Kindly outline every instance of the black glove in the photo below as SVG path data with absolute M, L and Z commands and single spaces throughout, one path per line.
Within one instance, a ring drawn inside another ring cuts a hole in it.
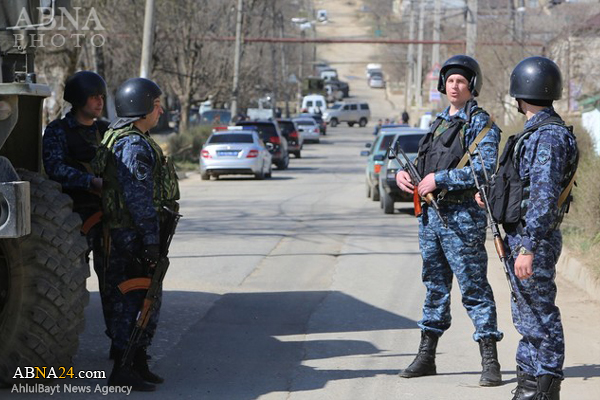
M 147 266 L 154 268 L 157 265 L 160 258 L 159 248 L 159 244 L 152 244 L 150 245 L 146 245 L 143 247 L 139 258 L 142 265 Z

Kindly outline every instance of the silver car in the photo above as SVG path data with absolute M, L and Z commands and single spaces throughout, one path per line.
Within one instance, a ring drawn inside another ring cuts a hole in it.
M 262 179 L 266 177 L 271 177 L 272 169 L 272 156 L 259 136 L 258 132 L 244 127 L 230 127 L 226 130 L 213 132 L 202 148 L 200 156 L 200 171 L 202 180 L 209 180 L 211 175 L 217 178 L 221 175 L 242 174 L 249 174 L 254 175 L 256 179 Z
M 304 138 L 304 142 L 313 142 L 320 143 L 320 128 L 316 121 L 312 118 L 296 118 L 292 120 L 297 127 L 299 132 L 302 136 Z

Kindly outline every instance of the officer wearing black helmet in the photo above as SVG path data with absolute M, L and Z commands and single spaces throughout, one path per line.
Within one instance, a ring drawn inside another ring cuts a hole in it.
M 92 71 L 79 71 L 66 80 L 63 99 L 71 104 L 71 109 L 64 118 L 53 121 L 46 127 L 43 138 L 43 160 L 45 171 L 49 177 L 62 185 L 63 191 L 73 198 L 73 210 L 80 215 L 83 222 L 82 233 L 86 235 L 90 251 L 93 251 L 94 268 L 98 277 L 105 321 L 108 327 L 109 312 L 104 294 L 104 253 L 100 218 L 102 179 L 95 175 L 90 164 L 105 132 L 108 128 L 108 123 L 99 119 L 102 116 L 106 94 L 106 83 L 102 77 Z M 106 333 L 110 337 L 108 329 Z
M 452 56 L 445 62 L 440 71 L 438 90 L 447 96 L 451 106 L 437 116 L 428 133 L 420 143 L 416 165 L 423 179 L 418 186 L 418 192 L 422 196 L 432 193 L 437 197 L 441 215 L 447 220 L 447 227 L 430 206 L 424 205 L 422 214 L 419 218 L 419 241 L 423 262 L 422 280 L 427 289 L 422 318 L 418 324 L 421 329 L 421 341 L 416 358 L 399 376 L 407 378 L 436 374 L 435 356 L 438 339 L 451 325 L 450 298 L 453 276 L 457 278 L 462 294 L 462 302 L 475 327 L 474 340 L 478 342 L 482 359 L 482 372 L 479 382 L 480 386 L 497 386 L 502 382 L 496 344 L 504 336 L 497 328 L 496 307 L 492 291 L 487 279 L 487 257 L 485 246 L 486 215 L 474 202 L 475 184 L 473 170 L 483 180 L 483 165 L 490 175 L 495 169 L 501 130 L 492 122 L 487 112 L 477 106 L 475 98 L 481 91 L 483 77 L 477 61 L 465 55 Z M 413 193 L 414 187 L 407 172 L 400 170 L 395 178 L 399 187 L 409 193 Z M 478 142 L 478 150 L 473 163 L 468 166 L 467 147 L 473 152 Z
M 176 212 L 178 208 L 179 190 L 176 176 L 171 162 L 166 159 L 160 147 L 149 135 L 149 130 L 156 126 L 163 111 L 160 102 L 161 90 L 157 84 L 145 78 L 135 78 L 125 81 L 118 89 L 114 98 L 118 118 L 106 133 L 93 164 L 96 171 L 102 174 L 104 181 L 102 197 L 103 222 L 110 231 L 111 242 L 106 280 L 108 296 L 111 302 L 112 316 L 109 326 L 115 349 L 115 364 L 109 379 L 109 386 L 129 386 L 138 391 L 154 391 L 156 384 L 162 383 L 163 379 L 149 370 L 147 350 L 151 343 L 157 325 L 160 306 L 160 294 L 156 309 L 151 318 L 146 331 L 134 353 L 132 365 L 122 364 L 123 354 L 127 347 L 136 318 L 146 294 L 145 290 L 122 291 L 118 286 L 129 279 L 147 276 L 145 268 L 152 268 L 159 260 L 159 250 L 161 210 L 166 207 Z
M 578 160 L 576 138 L 553 108 L 553 102 L 561 98 L 562 80 L 559 68 L 553 61 L 543 57 L 536 56 L 524 59 L 514 69 L 510 78 L 510 95 L 515 98 L 519 112 L 525 115 L 527 119 L 523 132 L 510 137 L 500 160 L 500 165 L 490 192 L 490 201 L 494 218 L 503 225 L 506 232 L 505 244 L 512 256 L 507 259 L 514 267 L 510 275 L 516 294 L 516 302 L 511 303 L 514 325 L 522 337 L 519 343 L 516 356 L 518 385 L 513 400 L 528 400 L 533 399 L 558 400 L 563 373 L 564 351 L 564 338 L 560 312 L 555 303 L 556 291 L 555 279 L 556 265 L 562 247 L 562 239 L 559 227 L 571 200 L 570 194 L 574 181 Z

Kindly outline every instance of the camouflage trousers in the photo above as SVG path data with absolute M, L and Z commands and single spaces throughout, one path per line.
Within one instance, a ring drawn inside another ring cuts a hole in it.
M 504 334 L 497 329 L 496 305 L 491 287 L 487 279 L 487 255 L 485 247 L 486 223 L 485 213 L 472 200 L 461 204 L 441 204 L 441 213 L 447 218 L 448 228 L 444 227 L 432 207 L 423 206 L 423 214 L 419 219 L 419 243 L 423 261 L 422 280 L 427 289 L 423 309 L 423 317 L 418 324 L 421 329 L 440 336 L 451 326 L 450 300 L 453 276 L 456 276 L 462 295 L 462 303 L 475 326 L 474 341 L 490 337 L 500 341 Z
M 535 376 L 549 374 L 562 377 L 565 347 L 560 311 L 555 302 L 557 291 L 555 282 L 556 266 L 562 247 L 562 237 L 560 231 L 555 230 L 539 243 L 535 251 L 533 262 L 533 277 L 523 280 L 518 279 L 514 274 L 514 262 L 518 254 L 514 250 L 520 246 L 521 238 L 518 234 L 506 236 L 505 243 L 512 252 L 514 257 L 509 257 L 510 274 L 516 294 L 517 301 L 511 304 L 513 320 L 516 329 L 522 336 L 517 349 L 516 360 L 525 373 Z
M 128 229 L 112 229 L 111 234 L 111 251 L 109 261 L 109 266 L 105 273 L 106 291 L 106 306 L 108 310 L 109 320 L 107 325 L 115 347 L 120 350 L 124 350 L 127 346 L 138 313 L 141 307 L 146 294 L 146 290 L 135 290 L 123 295 L 117 285 L 131 278 L 139 277 L 139 266 L 136 260 L 136 256 L 140 251 L 142 244 L 141 238 L 135 231 Z M 155 313 L 151 316 L 147 329 L 140 342 L 141 347 L 148 347 L 151 343 L 157 326 L 162 296 L 162 288 L 156 304 Z

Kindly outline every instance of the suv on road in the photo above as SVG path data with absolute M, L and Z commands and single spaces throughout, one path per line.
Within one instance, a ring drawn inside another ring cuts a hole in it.
M 347 122 L 351 128 L 356 122 L 362 127 L 366 126 L 371 115 L 370 109 L 368 103 L 364 102 L 351 103 L 349 102 L 342 102 L 334 104 L 331 108 L 327 109 L 325 113 L 323 113 L 323 118 L 328 125 L 329 123 L 332 127 L 336 127 L 341 122 Z
M 263 140 L 269 151 L 272 155 L 272 161 L 280 171 L 288 168 L 289 162 L 288 143 L 286 138 L 282 134 L 279 125 L 276 121 L 240 121 L 235 125 L 240 126 L 254 126 L 259 133 L 260 138 Z

